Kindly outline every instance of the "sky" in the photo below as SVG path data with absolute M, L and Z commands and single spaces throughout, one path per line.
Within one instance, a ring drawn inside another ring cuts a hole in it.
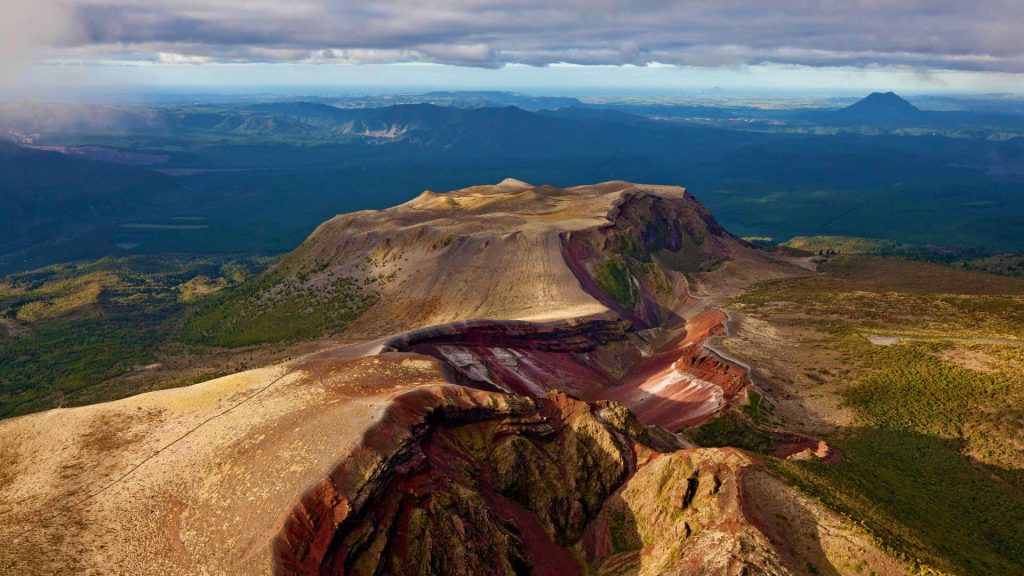
M 1019 0 L 690 0 L 377 0 L 0 0 L 0 90 L 17 93 L 60 88 L 72 92 L 121 88 L 272 89 L 277 87 L 396 91 L 418 89 L 514 89 L 538 92 L 662 92 L 718 87 L 729 90 L 857 92 L 869 89 L 893 89 L 908 92 L 1024 92 L 1024 3 Z

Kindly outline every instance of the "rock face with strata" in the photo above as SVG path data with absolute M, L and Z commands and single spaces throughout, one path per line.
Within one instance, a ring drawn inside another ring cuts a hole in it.
M 298 574 L 566 574 L 579 573 L 580 567 L 568 549 L 577 543 L 606 500 L 635 469 L 634 439 L 618 424 L 637 429 L 639 425 L 618 414 L 606 420 L 603 413 L 619 411 L 621 407 L 586 403 L 561 394 L 536 399 L 462 389 L 437 390 L 438 401 L 403 396 L 391 409 L 402 423 L 396 429 L 376 431 L 383 437 L 401 439 L 368 459 L 369 469 L 352 468 L 353 460 L 308 493 L 287 521 L 277 544 L 280 572 Z M 405 418 L 416 418 L 411 427 Z M 392 424 L 390 414 L 383 426 Z
M 702 423 L 720 412 L 744 390 L 749 381 L 745 369 L 727 361 L 705 346 L 709 339 L 722 335 L 726 315 L 718 310 L 709 310 L 700 313 L 689 320 L 682 335 L 675 338 L 661 351 L 641 361 L 622 378 L 619 385 L 605 388 L 597 397 L 623 403 L 636 413 L 643 422 L 673 430 Z

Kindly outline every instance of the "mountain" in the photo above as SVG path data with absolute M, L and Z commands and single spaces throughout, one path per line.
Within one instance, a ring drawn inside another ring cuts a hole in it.
M 908 124 L 921 130 L 893 132 L 902 125 L 862 128 L 861 122 L 832 116 L 837 112 L 817 110 L 813 125 L 835 135 L 799 134 L 807 125 L 783 132 L 729 130 L 681 123 L 671 112 L 658 121 L 618 108 L 570 107 L 535 112 L 513 107 L 466 108 L 415 103 L 373 108 L 342 108 L 322 102 L 294 101 L 132 109 L 116 107 L 0 106 L 0 131 L 26 146 L 45 147 L 80 161 L 24 161 L 5 169 L 4 193 L 19 196 L 19 204 L 5 203 L 0 234 L 0 273 L 100 255 L 173 252 L 281 254 L 302 240 L 315 226 L 335 213 L 400 204 L 410 190 L 459 188 L 476 181 L 493 181 L 514 170 L 528 179 L 557 183 L 617 178 L 692 183 L 735 231 L 784 239 L 805 234 L 885 235 L 902 242 L 984 246 L 1000 250 L 1021 250 L 1021 170 L 1024 139 L 986 131 L 977 139 L 965 124 L 993 120 L 964 112 L 925 112 Z M 67 210 L 30 210 L 25 203 L 45 206 L 50 198 L 65 198 Z M 904 133 L 930 133 L 935 125 L 958 135 L 957 139 L 930 134 L 906 139 Z M 915 218 L 923 204 L 931 208 L 927 218 Z M 705 112 L 676 110 L 685 117 Z
M 668 135 L 696 129 L 663 126 L 641 116 L 610 110 L 569 107 L 551 111 L 533 112 L 514 106 L 462 108 L 422 103 L 393 105 L 379 108 L 345 109 L 311 103 L 274 103 L 247 107 L 242 114 L 270 115 L 306 125 L 311 130 L 326 130 L 333 134 L 365 138 L 378 143 L 401 142 L 430 148 L 500 154 L 577 153 L 584 150 L 617 151 L 645 148 L 678 146 L 678 140 Z M 251 121 L 220 119 L 214 128 L 232 130 L 249 125 Z
M 549 110 L 572 106 L 583 106 L 582 102 L 577 98 L 561 96 L 537 96 L 505 91 L 481 90 L 467 90 L 465 91 L 435 91 L 419 94 L 394 94 L 318 97 L 302 97 L 294 99 L 327 104 L 346 109 L 357 108 L 379 108 L 393 105 L 416 104 L 430 104 L 447 107 L 470 108 L 516 106 L 530 111 Z
M 313 328 L 332 311 L 303 298 L 319 299 L 330 286 L 349 296 L 352 306 L 337 310 L 341 319 L 358 312 L 344 330 L 353 337 L 371 338 L 464 320 L 564 321 L 571 318 L 599 316 L 611 310 L 638 325 L 653 327 L 672 317 L 671 300 L 685 297 L 685 288 L 669 290 L 670 280 L 650 266 L 656 259 L 675 275 L 707 269 L 738 254 L 749 255 L 744 243 L 726 232 L 690 194 L 679 188 L 614 182 L 565 189 L 508 179 L 496 185 L 476 186 L 443 194 L 427 191 L 403 205 L 385 210 L 344 214 L 324 223 L 241 297 L 232 299 L 196 318 L 190 327 L 197 341 L 238 344 L 257 342 L 262 328 L 281 323 L 275 320 L 287 315 L 294 326 L 306 318 Z
M 0 107 L 0 129 L 15 139 L 31 143 L 70 131 L 78 140 L 81 132 L 131 133 L 130 146 L 138 147 L 137 138 L 151 138 L 154 146 L 161 147 L 190 140 L 201 144 L 232 141 L 254 144 L 276 139 L 303 145 L 331 143 L 400 143 L 445 150 L 521 154 L 525 149 L 535 154 L 595 152 L 602 153 L 655 148 L 666 150 L 679 149 L 681 136 L 708 139 L 707 129 L 664 125 L 644 117 L 615 110 L 585 107 L 573 99 L 551 101 L 560 107 L 534 112 L 514 105 L 474 106 L 445 106 L 428 103 L 404 103 L 377 107 L 343 108 L 321 102 L 305 101 L 272 102 L 236 105 L 196 105 L 147 110 L 143 109 L 102 107 Z M 718 131 L 713 137 L 739 143 L 739 139 L 726 131 Z
M 907 568 L 879 548 L 862 528 L 786 483 L 763 459 L 733 448 L 696 448 L 684 431 L 743 405 L 752 385 L 746 368 L 714 347 L 730 319 L 709 300 L 765 279 L 805 274 L 786 260 L 757 251 L 725 230 L 697 200 L 683 188 L 621 182 L 562 188 L 510 180 L 441 194 L 428 191 L 398 207 L 338 216 L 325 223 L 276 267 L 192 322 L 200 337 L 247 336 L 307 321 L 336 320 L 342 342 L 290 361 L 183 388 L 152 392 L 105 404 L 56 410 L 0 422 L 5 469 L 0 477 L 1 564 L 19 575 L 102 572 L 112 566 L 129 573 L 197 574 L 663 574 L 814 574 L 823 562 L 856 565 L 888 575 Z M 773 455 L 835 461 L 837 452 L 816 439 L 767 427 L 755 429 Z
M 922 122 L 927 115 L 905 99 L 890 91 L 885 93 L 875 92 L 847 107 L 834 112 L 832 117 L 843 123 L 853 124 L 886 126 L 903 125 L 911 125 Z

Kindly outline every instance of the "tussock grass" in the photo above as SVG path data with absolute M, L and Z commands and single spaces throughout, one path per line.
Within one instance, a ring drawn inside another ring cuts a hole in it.
M 940 337 L 1024 338 L 1024 285 L 1019 280 L 983 275 L 954 268 L 897 259 L 841 257 L 828 264 L 821 276 L 770 282 L 734 300 L 735 307 L 778 323 L 811 326 L 827 336 L 827 348 L 839 352 L 845 402 L 856 413 L 857 423 L 826 439 L 841 450 L 845 458 L 836 463 L 773 461 L 773 466 L 790 481 L 862 524 L 889 550 L 915 564 L 924 573 L 977 574 L 1024 574 L 1024 459 L 1024 351 L 1008 346 L 984 345 L 984 352 L 996 361 L 982 371 L 949 360 L 975 345 L 938 341 L 908 341 L 890 346 L 872 345 L 859 334 L 865 331 Z

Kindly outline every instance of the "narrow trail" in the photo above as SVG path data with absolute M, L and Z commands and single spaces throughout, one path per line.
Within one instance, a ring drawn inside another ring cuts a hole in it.
M 96 490 L 87 494 L 82 498 L 64 506 L 58 508 L 51 513 L 40 517 L 38 521 L 28 528 L 9 536 L 12 540 L 17 540 L 38 528 L 44 523 L 64 514 L 73 509 L 89 502 L 127 479 L 139 469 L 159 456 L 166 451 L 193 434 L 212 421 L 221 417 L 233 411 L 269 389 L 281 380 L 294 372 L 288 371 L 256 390 L 251 394 L 225 409 L 209 417 L 186 431 L 138 462 L 122 474 Z M 0 520 L 5 519 L 13 515 L 13 511 L 0 516 Z M 15 504 L 19 504 L 29 499 L 25 498 Z
M 704 348 L 724 361 L 740 367 L 744 369 L 750 389 L 758 393 L 758 401 L 757 408 L 760 409 L 760 404 L 767 395 L 764 387 L 758 384 L 755 369 L 748 363 L 739 359 L 719 346 L 721 342 L 733 335 L 733 326 L 737 319 L 737 315 L 723 307 L 717 305 L 717 298 L 713 296 L 698 296 L 691 293 L 693 298 L 701 301 L 704 305 L 701 312 L 715 310 L 724 314 L 726 318 L 721 324 L 724 330 L 723 334 L 710 337 L 703 344 Z M 794 439 L 802 439 L 808 442 L 808 446 L 822 441 L 821 439 L 798 432 L 760 422 L 750 421 L 754 427 L 773 436 Z M 819 456 L 823 461 L 830 462 L 840 461 L 843 457 L 842 452 L 830 444 L 826 444 L 827 453 L 823 456 Z
M 719 347 L 720 342 L 732 336 L 732 325 L 735 320 L 733 313 L 727 309 L 718 305 L 717 301 L 719 297 L 711 295 L 701 296 L 697 295 L 695 291 L 691 291 L 690 283 L 687 279 L 687 291 L 690 297 L 703 303 L 702 311 L 717 310 L 727 317 L 722 323 L 725 334 L 709 337 L 703 344 L 704 348 L 724 361 L 734 364 L 745 370 L 750 386 L 763 395 L 763 390 L 755 380 L 755 370 L 750 364 L 737 358 L 730 353 Z
M 754 370 L 751 365 L 737 358 L 717 345 L 723 340 L 732 336 L 731 327 L 731 323 L 735 320 L 732 314 L 728 309 L 716 307 L 712 309 L 722 312 L 727 318 L 722 324 L 725 333 L 721 335 L 709 337 L 704 343 L 704 348 L 718 356 L 724 360 L 739 366 L 745 370 L 752 385 L 757 386 L 753 378 Z
M 1003 345 L 1020 347 L 1024 347 L 1024 340 L 1020 340 L 997 338 L 974 338 L 952 337 L 933 337 L 917 336 L 895 335 L 880 335 L 876 334 L 862 333 L 861 335 L 873 344 L 887 346 L 901 343 L 903 341 L 910 341 L 933 342 L 937 341 L 950 342 L 973 344 L 984 344 Z

